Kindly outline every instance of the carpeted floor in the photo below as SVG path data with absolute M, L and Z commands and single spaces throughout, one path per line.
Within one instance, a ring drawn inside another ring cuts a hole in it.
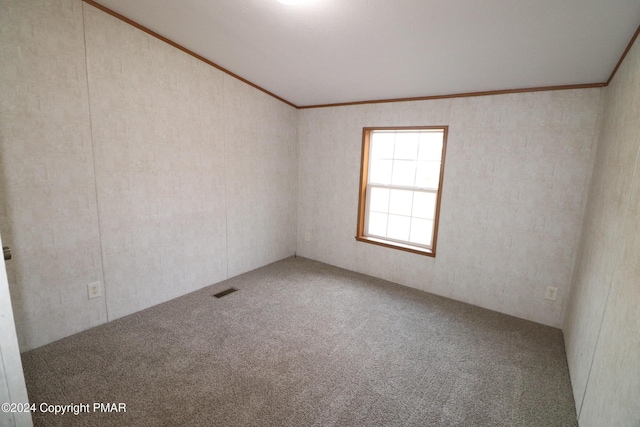
M 23 360 L 30 401 L 38 404 L 90 403 L 90 413 L 57 415 L 34 413 L 35 426 L 244 426 L 577 426 L 561 331 L 305 259 L 289 258 L 174 300 L 23 354 Z M 93 402 L 126 403 L 126 413 L 93 413 Z M 239 290 L 217 300 L 211 295 L 231 286 Z

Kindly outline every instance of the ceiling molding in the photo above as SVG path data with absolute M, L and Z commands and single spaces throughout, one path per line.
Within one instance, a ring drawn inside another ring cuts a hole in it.
M 154 37 L 191 56 L 223 72 L 228 75 L 245 83 L 284 103 L 297 109 L 308 109 L 383 103 L 420 101 L 469 97 L 485 96 L 507 94 L 532 92 L 564 90 L 607 87 L 611 82 L 632 46 L 640 34 L 640 25 L 635 32 L 609 78 L 606 82 L 582 84 L 536 87 L 461 93 L 415 97 L 372 100 L 365 100 L 349 102 L 299 106 L 292 103 L 207 59 L 185 47 L 122 15 L 108 8 L 93 0 L 81 0 L 84 2 Z
M 207 64 L 261 91 L 278 100 L 295 108 L 298 108 L 298 106 L 247 80 L 209 60 L 179 44 L 124 16 L 92 0 L 83 0 L 83 2 L 88 4 L 146 33 L 158 39 Z
M 463 93 L 405 98 L 398 98 L 360 101 L 329 104 L 322 104 L 296 107 L 302 109 L 322 108 L 331 107 L 346 106 L 368 104 L 417 101 L 432 100 L 456 98 L 484 96 L 507 94 L 530 92 L 549 91 L 579 89 L 604 87 L 607 83 L 592 83 L 588 84 L 581 84 L 524 88 Z
M 621 57 L 612 72 L 609 78 L 606 83 L 608 86 L 613 79 L 617 71 L 621 65 L 625 58 L 628 52 L 629 52 L 638 36 L 640 33 L 640 25 L 632 37 Z

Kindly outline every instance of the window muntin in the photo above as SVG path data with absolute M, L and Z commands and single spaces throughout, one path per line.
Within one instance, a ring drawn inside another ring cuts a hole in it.
M 437 233 L 440 195 L 446 141 L 447 127 L 412 127 L 408 128 L 365 128 L 363 132 L 363 145 L 357 240 L 434 256 Z

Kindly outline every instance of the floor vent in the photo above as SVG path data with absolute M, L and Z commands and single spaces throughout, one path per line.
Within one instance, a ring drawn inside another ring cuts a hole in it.
M 217 298 L 221 298 L 232 293 L 237 291 L 237 289 L 233 288 L 229 288 L 229 289 L 222 291 L 213 295 L 213 296 Z

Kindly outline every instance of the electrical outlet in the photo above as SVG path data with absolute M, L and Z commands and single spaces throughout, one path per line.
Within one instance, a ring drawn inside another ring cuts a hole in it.
M 558 288 L 549 286 L 546 289 L 545 295 L 545 299 L 552 301 L 555 301 L 557 297 Z
M 102 292 L 101 283 L 99 282 L 94 282 L 87 285 L 88 291 L 88 298 L 90 299 L 97 298 L 102 296 Z
M 304 238 L 304 239 L 306 242 L 310 242 L 311 240 L 311 234 L 310 232 L 306 232 Z

